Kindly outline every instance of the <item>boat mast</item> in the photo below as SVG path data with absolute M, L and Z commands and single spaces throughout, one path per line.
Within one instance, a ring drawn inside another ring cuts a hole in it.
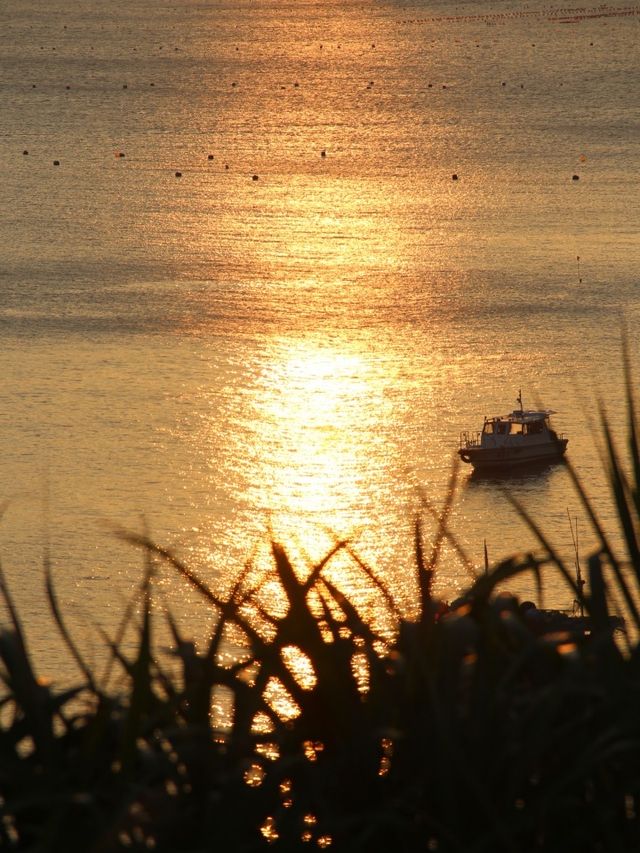
M 517 399 L 517 401 L 520 405 L 520 409 L 521 415 L 523 412 L 523 405 L 522 398 L 521 389 L 519 389 L 519 393 Z
M 576 586 L 577 596 L 576 603 L 580 612 L 580 616 L 584 617 L 584 588 L 587 582 L 582 578 L 579 554 L 578 543 L 578 532 L 577 515 L 575 519 L 575 533 L 573 523 L 570 515 L 569 508 L 567 508 L 567 514 L 570 526 L 575 558 L 576 578 Z

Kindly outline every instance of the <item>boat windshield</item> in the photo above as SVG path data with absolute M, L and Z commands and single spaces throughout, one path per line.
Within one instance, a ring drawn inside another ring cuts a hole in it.
M 508 434 L 510 425 L 508 421 L 496 419 L 495 420 L 485 421 L 483 429 L 483 433 L 487 435 L 499 434 L 502 435 Z

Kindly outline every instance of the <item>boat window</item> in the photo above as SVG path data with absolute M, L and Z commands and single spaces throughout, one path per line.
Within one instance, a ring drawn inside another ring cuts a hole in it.
M 497 423 L 496 424 L 496 432 L 500 434 L 504 434 L 508 433 L 509 429 L 509 425 L 508 422 L 499 422 Z
M 513 421 L 510 425 L 511 429 L 510 430 L 511 434 L 521 434 L 523 431 L 523 424 L 514 422 Z
M 527 430 L 529 434 L 537 434 L 543 432 L 543 420 L 535 420 L 528 424 L 528 430 Z
M 484 426 L 483 431 L 486 434 L 493 434 L 494 430 L 494 426 L 493 422 L 485 422 Z

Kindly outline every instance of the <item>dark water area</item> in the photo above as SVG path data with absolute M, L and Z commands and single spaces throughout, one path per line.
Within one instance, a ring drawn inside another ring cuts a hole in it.
M 0 13 L 0 171 L 0 332 L 2 344 L 0 499 L 9 501 L 0 532 L 0 554 L 36 647 L 55 657 L 41 574 L 44 543 L 49 539 L 61 598 L 89 635 L 94 620 L 112 628 L 139 576 L 140 555 L 112 535 L 114 525 L 141 530 L 142 515 L 156 540 L 172 546 L 215 588 L 226 589 L 250 554 L 267 574 L 269 530 L 301 561 L 320 558 L 337 536 L 348 536 L 410 612 L 413 603 L 412 524 L 422 494 L 443 501 L 460 430 L 481 428 L 483 416 L 510 412 L 521 387 L 526 404 L 556 409 L 555 426 L 569 436 L 569 452 L 606 524 L 614 522 L 597 446 L 597 401 L 603 400 L 617 434 L 625 433 L 620 330 L 626 324 L 636 376 L 640 254 L 639 5 L 585 7 L 573 13 L 541 3 L 348 2 L 73 3 L 10 2 Z M 578 519 L 584 554 L 594 541 L 562 467 L 497 479 L 462 476 L 451 524 L 478 567 L 486 539 L 492 560 L 535 545 L 504 498 L 505 489 L 523 502 L 562 551 L 572 554 L 567 511 Z M 204 622 L 194 594 L 168 574 L 161 583 L 177 611 L 197 633 Z M 453 598 L 469 580 L 452 550 L 446 548 L 437 582 L 441 595 Z M 548 605 L 568 604 L 564 586 L 548 578 Z M 367 609 L 347 563 L 334 571 Z M 524 580 L 516 592 L 532 595 Z

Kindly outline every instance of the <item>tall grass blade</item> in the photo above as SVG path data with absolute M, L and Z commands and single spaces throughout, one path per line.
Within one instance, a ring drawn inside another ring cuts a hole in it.
M 627 333 L 623 338 L 623 357 L 628 426 L 629 450 L 634 482 L 633 496 L 635 504 L 636 518 L 640 520 L 640 446 L 638 436 L 638 423 L 636 415 L 636 405 L 632 379 L 628 340 Z
M 83 675 L 88 686 L 95 693 L 97 689 L 93 674 L 86 663 L 77 646 L 73 641 L 62 616 L 59 606 L 57 596 L 53 582 L 51 561 L 48 547 L 45 551 L 44 560 L 45 585 L 48 600 L 54 620 L 64 642 Z
M 564 561 L 545 535 L 538 524 L 534 520 L 530 514 L 524 507 L 512 494 L 504 493 L 508 501 L 538 540 L 544 549 L 550 561 L 555 565 L 570 588 L 576 598 L 581 595 L 577 583 L 572 574 L 567 568 Z
M 427 562 L 426 570 L 429 578 L 429 586 L 433 576 L 448 529 L 448 520 L 452 509 L 456 488 L 460 463 L 459 457 L 455 456 L 450 477 L 447 488 L 443 507 L 437 517 L 437 525 L 430 556 Z
M 152 680 L 151 676 L 152 654 L 152 608 L 151 583 L 154 571 L 152 552 L 147 548 L 145 554 L 145 570 L 140 590 L 143 610 L 137 657 L 133 664 L 131 673 L 132 683 L 129 704 L 124 729 L 121 751 L 121 758 L 124 774 L 132 772 L 136 751 L 136 742 L 143 729 L 145 719 L 150 712 L 152 700 Z
M 458 556 L 467 574 L 472 580 L 476 580 L 478 574 L 477 570 L 469 556 L 457 537 L 450 528 L 447 523 L 443 529 L 444 535 Z M 423 489 L 418 489 L 421 505 L 431 516 L 436 521 L 440 524 L 441 518 L 441 514 L 427 497 Z
M 119 648 L 123 641 L 126 633 L 133 619 L 136 606 L 138 602 L 139 591 L 138 587 L 125 606 L 113 641 L 109 640 L 107 645 L 110 649 L 114 646 Z M 99 688 L 99 692 L 106 692 L 107 686 L 111 677 L 113 665 L 118 658 L 112 654 L 107 661 L 101 680 Z M 98 625 L 97 628 L 104 641 L 106 636 L 103 630 Z
M 351 558 L 373 584 L 376 589 L 382 594 L 389 611 L 398 620 L 401 616 L 399 609 L 387 587 L 377 576 L 373 569 L 363 560 L 351 545 L 347 542 L 345 546 L 347 552 Z
M 310 573 L 302 585 L 305 593 L 309 592 L 315 585 L 324 570 L 333 557 L 341 551 L 348 547 L 348 540 L 336 540 L 332 547 L 319 562 L 312 566 Z
M 617 515 L 623 531 L 626 547 L 639 584 L 640 586 L 640 549 L 638 541 L 638 519 L 633 517 L 633 499 L 626 476 L 623 470 L 615 447 L 607 419 L 603 411 L 601 411 L 601 420 L 608 453 L 608 471 L 610 483 L 616 505 Z
M 589 580 L 590 582 L 588 598 L 590 611 L 593 622 L 594 630 L 600 633 L 608 630 L 610 624 L 606 591 L 606 583 L 604 579 L 601 554 L 595 553 L 589 557 L 588 562 Z
M 425 563 L 421 521 L 421 517 L 417 514 L 414 524 L 414 551 L 416 564 L 420 602 L 420 608 L 421 620 L 423 624 L 427 625 L 431 623 L 433 614 L 432 599 L 433 570 Z
M 54 744 L 51 715 L 47 709 L 48 691 L 39 684 L 34 673 L 24 633 L 18 612 L 8 587 L 2 566 L 0 565 L 0 590 L 10 616 L 13 630 L 0 632 L 0 655 L 10 681 L 12 696 L 23 712 L 28 721 L 29 729 L 38 751 L 44 760 L 52 756 Z
M 590 501 L 574 468 L 570 463 L 566 461 L 565 465 L 573 484 L 588 515 L 593 528 L 600 540 L 601 550 L 607 557 L 610 565 L 615 575 L 618 586 L 636 628 L 640 630 L 640 616 L 637 605 L 625 579 L 619 561 L 616 557 L 608 538 L 594 511 Z

